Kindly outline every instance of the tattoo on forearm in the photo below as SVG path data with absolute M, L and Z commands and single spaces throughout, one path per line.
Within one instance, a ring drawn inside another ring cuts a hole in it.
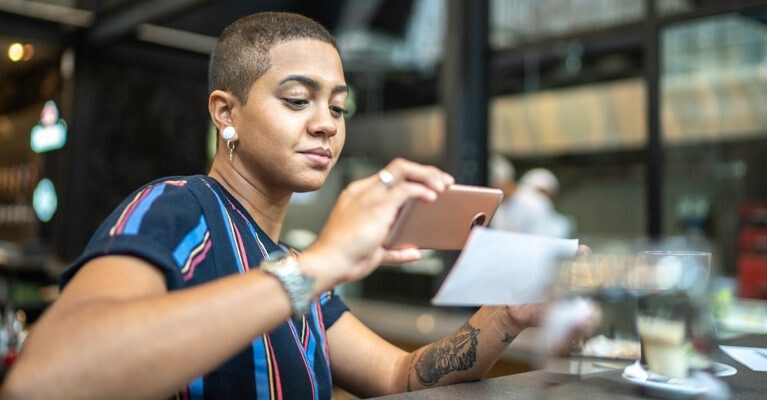
M 504 343 L 511 343 L 516 337 L 516 335 L 511 335 L 505 332 L 504 337 L 501 341 Z
M 462 371 L 470 369 L 476 361 L 477 355 L 478 335 L 481 330 L 471 326 L 467 321 L 456 333 L 433 344 L 427 348 L 416 363 L 416 374 L 420 383 L 426 386 L 431 386 L 444 376 L 453 371 Z

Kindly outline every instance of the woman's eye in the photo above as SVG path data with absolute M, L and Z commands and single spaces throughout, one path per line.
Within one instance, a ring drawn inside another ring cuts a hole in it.
M 291 108 L 298 109 L 302 108 L 308 104 L 309 102 L 308 100 L 299 98 L 283 98 L 282 100 L 290 106 Z
M 336 106 L 331 106 L 330 109 L 332 114 L 337 117 L 345 116 L 347 114 L 347 110 L 345 108 Z

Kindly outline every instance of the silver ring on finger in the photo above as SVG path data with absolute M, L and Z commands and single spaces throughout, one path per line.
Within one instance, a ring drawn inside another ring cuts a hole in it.
M 385 169 L 383 169 L 379 171 L 377 175 L 379 180 L 387 189 L 390 188 L 396 183 L 397 179 L 391 172 Z

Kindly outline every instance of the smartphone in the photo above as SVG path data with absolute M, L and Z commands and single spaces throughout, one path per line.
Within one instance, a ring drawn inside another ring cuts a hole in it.
M 423 249 L 448 250 L 458 250 L 462 249 L 473 227 L 478 226 L 487 226 L 503 198 L 502 190 L 492 188 L 454 184 L 449 187 L 445 192 L 441 193 L 436 201 L 429 203 L 419 200 L 412 200 L 404 205 L 397 217 L 387 238 L 384 243 L 384 247 L 392 249 L 411 247 Z

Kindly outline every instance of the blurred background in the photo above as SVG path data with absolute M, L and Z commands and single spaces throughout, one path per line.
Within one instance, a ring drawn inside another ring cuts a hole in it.
M 713 0 L 263 0 L 0 0 L 0 279 L 0 297 L 9 321 L 20 307 L 31 322 L 55 296 L 58 273 L 77 256 L 101 220 L 131 191 L 156 177 L 207 172 L 216 139 L 207 112 L 207 59 L 219 33 L 236 18 L 258 11 L 292 11 L 317 19 L 336 36 L 350 87 L 347 145 L 339 163 L 322 191 L 294 196 L 283 239 L 299 248 L 308 245 L 323 224 L 339 191 L 350 181 L 371 174 L 396 156 L 441 166 L 466 184 L 488 184 L 488 156 L 499 153 L 513 163 L 518 175 L 538 166 L 550 169 L 561 181 L 555 207 L 573 223 L 572 235 L 598 251 L 632 251 L 647 242 L 661 239 L 688 248 L 712 249 L 726 297 L 767 299 L 767 1 Z M 366 280 L 341 289 L 361 317 L 382 334 L 406 346 L 426 342 L 463 322 L 461 310 L 434 310 L 428 304 L 457 255 L 431 252 L 424 260 L 404 267 L 383 267 Z

